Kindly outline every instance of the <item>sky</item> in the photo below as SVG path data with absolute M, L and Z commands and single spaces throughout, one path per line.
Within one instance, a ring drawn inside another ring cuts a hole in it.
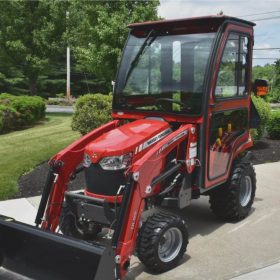
M 214 1 L 206 0 L 160 0 L 160 5 L 158 10 L 159 16 L 167 19 L 171 19 L 191 17 L 211 15 L 215 15 L 222 11 L 225 15 L 237 17 L 255 22 L 257 24 L 254 28 L 255 38 L 255 42 L 253 56 L 253 65 L 264 65 L 267 63 L 274 63 L 274 58 L 280 58 L 280 4 L 280 0 L 218 0 Z M 279 48 L 278 50 L 256 50 L 264 48 Z

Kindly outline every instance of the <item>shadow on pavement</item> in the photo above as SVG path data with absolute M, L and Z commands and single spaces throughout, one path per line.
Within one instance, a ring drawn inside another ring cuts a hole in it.
M 193 237 L 197 235 L 201 235 L 204 236 L 210 234 L 226 223 L 218 219 L 214 215 L 211 211 L 208 201 L 208 197 L 201 197 L 200 199 L 192 201 L 192 204 L 181 212 L 181 213 L 186 220 L 188 227 L 189 234 L 189 238 L 190 242 Z M 131 265 L 131 271 L 127 274 L 126 280 L 133 280 L 137 278 L 142 272 L 146 272 L 150 274 L 138 259 L 134 258 Z M 179 266 L 184 264 L 192 258 L 186 252 L 183 258 L 180 262 Z
M 125 280 L 136 280 L 139 275 L 143 272 L 145 272 L 151 275 L 158 275 L 160 274 L 155 274 L 147 270 L 146 269 L 144 265 L 137 259 L 135 259 L 131 264 L 131 270 L 126 277 Z M 178 267 L 184 264 L 192 258 L 187 254 L 185 254 L 179 263 Z

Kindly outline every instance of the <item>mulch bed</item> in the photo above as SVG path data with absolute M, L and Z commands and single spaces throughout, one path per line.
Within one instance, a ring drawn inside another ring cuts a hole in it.
M 49 167 L 48 162 L 44 162 L 36 167 L 36 168 L 29 173 L 25 174 L 19 178 L 18 183 L 19 187 L 19 191 L 15 197 L 16 198 L 30 197 L 33 196 L 41 195 L 44 186 L 46 181 L 49 169 Z M 82 172 L 78 174 L 77 174 L 76 178 L 72 181 L 70 182 L 69 186 L 69 190 L 77 190 L 82 189 L 84 185 L 85 187 L 84 173 Z
M 46 162 L 39 165 L 31 172 L 20 177 L 19 182 L 19 191 L 15 198 L 28 197 L 33 196 L 40 195 L 46 180 L 48 172 L 48 166 L 47 162 Z M 253 156 L 252 160 L 253 164 L 260 164 L 264 163 L 280 161 L 280 140 L 272 140 L 267 138 L 263 138 L 255 144 L 251 149 Z M 83 188 L 85 185 L 84 174 L 82 172 L 77 175 L 76 179 L 72 181 L 69 185 L 69 190 L 77 190 Z

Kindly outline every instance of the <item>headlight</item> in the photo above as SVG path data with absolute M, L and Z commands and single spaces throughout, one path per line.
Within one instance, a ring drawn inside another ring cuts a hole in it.
M 104 157 L 99 163 L 103 170 L 119 170 L 127 168 L 131 163 L 132 161 L 132 153 L 130 153 L 120 156 Z
M 87 168 L 91 165 L 92 162 L 90 156 L 88 154 L 84 154 L 83 166 Z

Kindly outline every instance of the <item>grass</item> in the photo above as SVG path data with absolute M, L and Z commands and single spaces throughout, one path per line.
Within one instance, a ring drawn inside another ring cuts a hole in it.
M 47 160 L 56 153 L 63 148 L 79 137 L 79 133 L 71 131 L 71 115 L 63 114 L 48 114 L 45 121 L 31 128 L 2 135 L 0 135 L 0 200 L 11 198 L 18 192 L 18 187 L 17 182 L 19 177 L 23 174 L 33 169 L 37 165 Z

